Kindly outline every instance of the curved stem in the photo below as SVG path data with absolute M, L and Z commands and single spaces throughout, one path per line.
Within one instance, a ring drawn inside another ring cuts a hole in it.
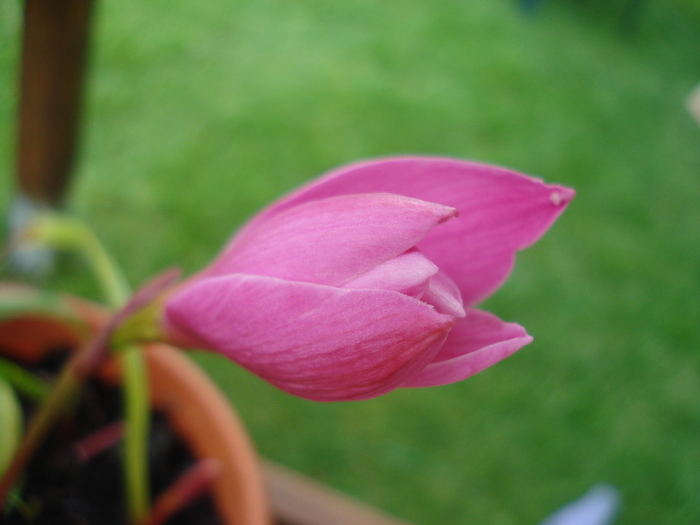
M 147 461 L 148 455 L 148 440 L 150 417 L 150 405 L 148 377 L 144 355 L 140 347 L 132 345 L 126 345 L 118 351 L 123 373 L 124 401 L 126 427 L 124 444 L 125 450 L 125 478 L 127 502 L 132 523 L 139 523 L 149 511 L 149 481 Z M 116 310 L 123 308 L 131 294 L 130 286 L 120 269 L 100 243 L 98 238 L 86 224 L 74 218 L 56 215 L 48 215 L 36 223 L 29 231 L 28 235 L 57 248 L 70 248 L 80 250 L 91 265 L 102 287 L 109 305 Z
M 131 289 L 126 278 L 119 267 L 102 246 L 98 239 L 91 230 L 86 230 L 84 242 L 84 252 L 87 258 L 91 262 L 98 281 L 102 285 L 107 303 L 114 308 L 119 308 L 123 306 L 131 295 Z
M 149 512 L 150 493 L 148 467 L 148 439 L 150 428 L 150 406 L 148 373 L 142 348 L 136 345 L 130 344 L 118 349 L 118 354 L 123 373 L 123 393 L 125 417 L 124 449 L 125 467 L 125 490 L 130 519 L 131 523 L 139 523 Z M 131 292 L 126 280 L 120 270 L 92 232 L 88 231 L 89 235 L 85 236 L 84 251 L 104 289 L 107 301 L 113 308 L 121 308 L 126 304 Z
M 38 216 L 29 224 L 19 240 L 20 244 L 27 241 L 45 245 L 57 249 L 74 250 L 83 254 L 91 265 L 99 283 L 103 288 L 108 303 L 114 307 L 121 307 L 131 293 L 129 284 L 122 271 L 103 247 L 91 228 L 84 222 L 74 217 L 49 212 Z

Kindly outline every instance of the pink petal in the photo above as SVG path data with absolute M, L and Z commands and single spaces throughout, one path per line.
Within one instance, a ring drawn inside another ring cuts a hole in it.
M 263 275 L 289 280 L 338 286 L 354 278 L 410 249 L 436 226 L 457 215 L 453 208 L 392 194 L 366 194 L 341 196 L 309 202 L 282 211 L 257 224 L 238 237 L 203 275 L 210 276 L 240 273 Z
M 471 309 L 465 318 L 458 319 L 445 342 L 433 361 L 415 376 L 404 383 L 402 387 L 420 387 L 444 385 L 463 380 L 504 359 L 532 341 L 532 337 L 527 334 L 524 328 L 514 323 L 506 323 L 487 312 Z
M 242 231 L 241 236 L 262 221 L 302 203 L 337 195 L 360 193 L 389 192 L 457 208 L 460 214 L 459 218 L 430 233 L 418 246 L 423 252 L 458 284 L 465 304 L 474 304 L 490 295 L 506 279 L 514 263 L 515 252 L 532 244 L 543 235 L 556 218 L 562 213 L 575 194 L 574 190 L 554 185 L 549 186 L 540 181 L 503 168 L 442 158 L 392 158 L 349 165 L 334 171 L 274 203 L 255 218 Z
M 168 324 L 202 342 L 205 348 L 217 350 L 282 389 L 298 396 L 321 401 L 364 399 L 386 393 L 403 383 L 433 359 L 453 324 L 453 318 L 439 313 L 421 302 L 396 292 L 371 290 L 351 290 L 311 284 L 290 282 L 274 278 L 238 274 L 207 279 L 183 289 L 170 299 L 166 309 Z
M 416 250 L 409 251 L 375 267 L 363 274 L 343 284 L 342 288 L 359 289 L 376 289 L 396 291 L 415 298 L 420 298 L 428 287 L 428 280 L 438 272 L 437 266 Z
M 466 316 L 459 290 L 455 283 L 443 272 L 439 272 L 430 279 L 427 287 L 424 293 L 420 298 L 422 301 L 434 306 L 438 312 L 451 315 L 457 317 L 462 317 Z

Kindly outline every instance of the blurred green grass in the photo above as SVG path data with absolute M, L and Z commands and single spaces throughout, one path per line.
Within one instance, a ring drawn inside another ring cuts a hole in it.
M 547 1 L 535 16 L 523 16 L 509 0 L 447 0 L 251 1 L 105 0 L 98 5 L 82 155 L 72 194 L 72 209 L 92 223 L 135 283 L 174 263 L 191 272 L 207 263 L 238 224 L 270 200 L 322 171 L 359 158 L 405 153 L 447 155 L 502 164 L 577 188 L 578 197 L 541 243 L 520 255 L 513 277 L 484 307 L 529 329 L 536 342 L 509 359 L 463 383 L 434 389 L 404 390 L 364 403 L 316 404 L 285 395 L 233 365 L 209 355 L 196 356 L 235 402 L 262 453 L 418 524 L 452 523 L 533 524 L 598 481 L 614 483 L 625 498 L 619 524 L 699 523 L 700 517 L 700 131 L 684 109 L 685 96 L 700 79 L 700 14 L 691 2 L 649 2 L 632 34 L 618 31 L 620 3 Z M 19 0 L 2 0 L 0 8 L 0 203 L 5 209 L 12 193 L 13 125 L 21 9 Z M 48 286 L 90 294 L 95 289 L 81 263 L 68 258 Z

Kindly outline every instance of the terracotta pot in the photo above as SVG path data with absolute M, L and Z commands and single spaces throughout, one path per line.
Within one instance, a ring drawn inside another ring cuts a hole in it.
M 269 525 L 271 521 L 260 463 L 246 431 L 227 400 L 202 371 L 179 350 L 162 344 L 148 345 L 146 352 L 153 407 L 163 412 L 174 430 L 188 446 L 195 458 L 218 458 L 222 468 L 212 492 L 215 505 L 223 522 L 228 525 Z M 0 350 L 9 357 L 28 362 L 36 362 L 53 350 L 73 348 L 85 339 L 85 329 L 92 331 L 104 325 L 108 316 L 106 311 L 90 303 L 69 298 L 73 310 L 79 312 L 86 325 L 81 328 L 39 314 L 0 322 Z M 109 383 L 118 383 L 120 373 L 117 360 L 110 360 L 100 371 L 101 379 Z

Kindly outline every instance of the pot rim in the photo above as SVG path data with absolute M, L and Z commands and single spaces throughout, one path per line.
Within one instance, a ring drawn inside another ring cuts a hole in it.
M 187 444 L 194 456 L 201 458 L 215 458 L 221 462 L 221 472 L 215 481 L 211 492 L 217 509 L 224 523 L 232 525 L 269 525 L 272 521 L 261 467 L 257 454 L 245 428 L 230 402 L 206 374 L 180 350 L 164 344 L 148 344 L 145 352 L 153 407 L 162 412 L 177 433 Z M 44 316 L 28 316 L 0 322 L 0 351 L 16 359 L 22 359 L 24 353 L 30 362 L 40 359 L 39 343 L 44 344 L 44 355 L 56 348 L 77 341 L 79 336 L 72 327 Z M 107 323 L 108 313 L 104 308 L 81 299 L 71 298 L 70 302 L 94 331 Z M 99 371 L 99 379 L 112 384 L 119 383 L 120 377 L 118 359 L 110 358 Z M 22 348 L 18 338 L 23 332 L 33 340 L 27 348 Z

